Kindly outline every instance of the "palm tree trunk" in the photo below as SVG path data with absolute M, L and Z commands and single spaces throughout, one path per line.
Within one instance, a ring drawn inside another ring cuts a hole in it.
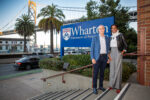
M 24 35 L 24 52 L 26 52 L 26 35 Z
M 55 31 L 56 33 L 56 50 L 57 48 L 57 31 Z
M 50 25 L 51 23 L 50 27 L 51 25 L 50 34 L 50 45 L 51 43 L 50 49 L 50 53 L 53 54 L 54 53 L 53 48 L 53 24 L 51 22 Z

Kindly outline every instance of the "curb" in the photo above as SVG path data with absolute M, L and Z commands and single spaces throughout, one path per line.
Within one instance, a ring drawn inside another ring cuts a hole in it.
M 31 74 L 42 72 L 42 69 L 37 69 L 35 70 L 34 70 L 23 72 L 18 73 L 9 75 L 2 76 L 1 75 L 0 80 L 3 80 L 16 77 L 22 76 L 26 75 Z

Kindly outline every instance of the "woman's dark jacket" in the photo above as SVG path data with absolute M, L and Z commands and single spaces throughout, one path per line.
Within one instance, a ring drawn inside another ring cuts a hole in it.
M 127 44 L 124 37 L 122 33 L 121 33 L 116 37 L 118 49 L 120 52 L 124 50 L 127 50 Z

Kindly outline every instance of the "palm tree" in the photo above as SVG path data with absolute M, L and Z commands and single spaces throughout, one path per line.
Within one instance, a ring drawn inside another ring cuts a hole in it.
M 24 14 L 20 17 L 22 18 L 17 18 L 15 26 L 15 29 L 19 35 L 24 36 L 24 52 L 27 52 L 26 41 L 26 37 L 33 35 L 33 34 L 35 31 L 34 30 L 35 26 L 33 21 L 32 21 L 28 15 Z
M 63 10 L 58 9 L 57 6 L 58 5 L 53 5 L 52 3 L 51 7 L 49 4 L 47 7 L 42 8 L 39 14 L 38 13 L 38 17 L 44 16 L 42 17 L 44 18 L 40 20 L 38 24 L 39 28 L 43 29 L 45 33 L 49 30 L 50 30 L 50 45 L 51 43 L 50 49 L 50 53 L 54 53 L 53 48 L 53 32 L 55 29 L 57 33 L 58 31 L 59 33 L 61 25 L 63 24 L 62 22 L 65 17 L 65 16 L 62 11 Z

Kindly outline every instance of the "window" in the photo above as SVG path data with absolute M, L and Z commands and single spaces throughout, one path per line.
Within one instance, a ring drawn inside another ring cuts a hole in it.
M 2 46 L 0 46 L 0 50 L 2 50 Z
M 33 62 L 35 61 L 35 58 L 30 58 L 30 61 Z
M 6 46 L 6 50 L 8 50 L 8 46 Z
M 23 46 L 20 46 L 21 51 L 23 48 Z

